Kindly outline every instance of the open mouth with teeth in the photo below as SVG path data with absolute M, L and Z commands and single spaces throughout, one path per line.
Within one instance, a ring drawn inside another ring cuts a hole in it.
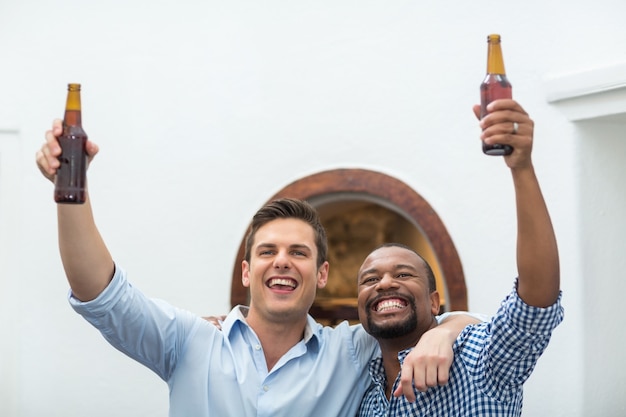
M 372 304 L 372 308 L 375 312 L 382 313 L 395 311 L 400 310 L 406 308 L 408 304 L 406 300 L 399 298 L 386 298 Z
M 293 291 L 297 287 L 297 283 L 295 280 L 287 278 L 272 278 L 267 281 L 266 285 L 271 289 L 283 291 Z

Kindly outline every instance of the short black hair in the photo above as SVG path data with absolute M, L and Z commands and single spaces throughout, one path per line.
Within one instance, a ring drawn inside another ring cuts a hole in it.
M 418 256 L 423 262 L 426 270 L 429 288 L 429 290 L 431 293 L 437 290 L 435 277 L 433 271 L 431 267 L 424 257 L 422 256 L 415 250 L 406 244 L 394 242 L 390 242 L 388 243 L 384 243 L 375 248 L 372 252 L 382 248 L 391 247 L 397 247 L 408 250 L 412 252 Z

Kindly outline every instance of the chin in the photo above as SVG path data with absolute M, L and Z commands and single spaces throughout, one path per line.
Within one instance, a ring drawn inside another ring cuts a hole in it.
M 370 312 L 368 315 L 366 321 L 367 323 L 367 332 L 376 338 L 387 339 L 395 338 L 404 336 L 413 332 L 417 329 L 417 316 L 414 310 L 411 314 L 403 319 L 399 318 L 398 319 L 392 318 L 384 320 L 381 322 L 375 322 Z

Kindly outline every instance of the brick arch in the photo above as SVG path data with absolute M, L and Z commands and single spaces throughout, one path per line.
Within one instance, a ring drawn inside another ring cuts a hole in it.
M 406 184 L 395 178 L 378 172 L 361 169 L 335 169 L 314 174 L 295 181 L 285 187 L 269 199 L 268 202 L 277 198 L 288 197 L 306 200 L 315 206 L 315 201 L 328 200 L 335 197 L 346 200 L 370 200 L 393 209 L 414 223 L 428 240 L 438 260 L 445 284 L 448 302 L 447 310 L 468 310 L 467 293 L 462 266 L 454 244 L 443 223 L 434 210 L 422 196 Z M 231 305 L 248 304 L 248 291 L 241 283 L 241 264 L 245 250 L 245 235 L 241 242 L 234 267 L 231 289 Z

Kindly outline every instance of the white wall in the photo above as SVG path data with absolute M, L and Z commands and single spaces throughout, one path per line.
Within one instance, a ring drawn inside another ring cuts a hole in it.
M 623 125 L 598 122 L 572 123 L 546 101 L 544 76 L 626 61 L 625 3 L 620 0 L 575 1 L 426 1 L 156 1 L 0 0 L 0 131 L 11 132 L 11 145 L 0 144 L 1 273 L 2 307 L 0 361 L 1 416 L 167 415 L 167 386 L 154 375 L 113 349 L 66 304 L 67 287 L 56 247 L 55 212 L 51 185 L 39 177 L 33 158 L 53 117 L 62 117 L 67 82 L 83 83 L 83 122 L 88 135 L 102 147 L 90 170 L 90 188 L 98 224 L 115 258 L 143 291 L 203 315 L 228 312 L 232 263 L 249 218 L 274 192 L 302 176 L 333 168 L 360 167 L 396 176 L 420 192 L 442 217 L 463 260 L 471 309 L 490 314 L 510 287 L 515 273 L 513 199 L 509 176 L 502 160 L 482 155 L 471 107 L 478 99 L 478 85 L 484 73 L 487 33 L 501 32 L 507 69 L 517 98 L 536 121 L 535 163 L 552 213 L 560 245 L 566 318 L 527 385 L 524 416 L 618 416 L 626 414 L 623 398 L 626 362 L 621 353 L 626 338 L 620 326 L 606 320 L 623 299 L 625 208 L 623 185 L 625 148 Z
M 582 219 L 581 264 L 583 276 L 581 290 L 587 301 L 579 306 L 583 317 L 582 325 L 584 330 L 584 372 L 583 389 L 587 396 L 594 399 L 585 404 L 585 415 L 626 415 L 626 400 L 617 396 L 626 392 L 626 362 L 623 357 L 624 331 L 624 325 L 618 324 L 616 328 L 599 323 L 612 315 L 623 305 L 626 283 L 622 275 L 626 268 L 625 248 L 626 222 L 623 217 L 626 212 L 626 196 L 624 182 L 626 175 L 626 143 L 625 124 L 616 124 L 601 122 L 585 122 L 580 125 L 581 148 L 576 160 L 579 164 L 580 190 L 579 204 Z M 600 385 L 611 386 L 609 391 Z

